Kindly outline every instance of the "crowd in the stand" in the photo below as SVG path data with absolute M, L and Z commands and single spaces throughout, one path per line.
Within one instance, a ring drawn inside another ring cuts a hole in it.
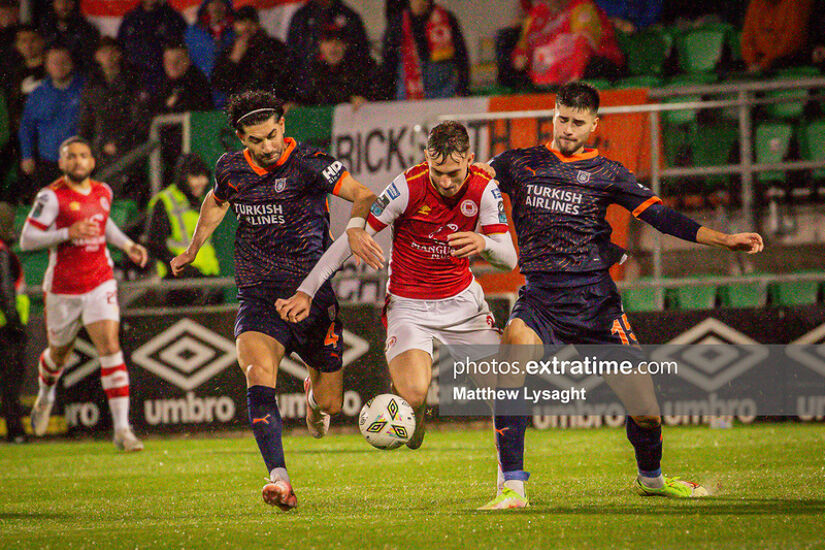
M 266 33 L 253 6 L 234 9 L 231 0 L 203 0 L 194 23 L 188 25 L 180 13 L 161 0 L 143 0 L 122 19 L 116 37 L 103 36 L 80 12 L 78 0 L 51 0 L 34 23 L 20 23 L 18 0 L 0 0 L 0 69 L 3 91 L 0 98 L 0 157 L 4 170 L 0 184 L 0 200 L 27 203 L 39 187 L 58 177 L 57 146 L 66 137 L 77 134 L 92 142 L 99 172 L 145 141 L 151 119 L 161 114 L 220 109 L 230 94 L 249 88 L 271 88 L 291 104 L 312 105 L 350 102 L 356 107 L 373 100 L 408 100 L 462 96 L 470 94 L 470 62 L 460 23 L 445 0 L 386 0 L 386 26 L 377 63 L 360 16 L 342 0 L 308 0 L 291 18 L 286 43 Z M 500 84 L 551 87 L 572 79 L 619 78 L 624 72 L 624 55 L 616 36 L 627 36 L 663 21 L 672 22 L 687 15 L 684 25 L 716 18 L 743 27 L 741 43 L 743 70 L 757 72 L 797 63 L 825 65 L 825 10 L 814 7 L 815 0 L 747 0 L 711 3 L 652 0 L 513 0 L 513 13 L 500 18 L 514 23 L 499 33 L 496 49 Z M 146 205 L 145 171 L 140 168 L 120 173 L 111 183 L 117 196 L 127 195 Z

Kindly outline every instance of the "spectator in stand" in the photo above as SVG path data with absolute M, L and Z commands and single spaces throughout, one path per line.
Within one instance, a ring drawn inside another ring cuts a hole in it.
M 203 0 L 198 10 L 196 22 L 188 27 L 184 36 L 193 63 L 206 77 L 210 77 L 217 58 L 225 50 L 232 45 L 235 39 L 235 33 L 233 29 L 233 14 L 231 0 Z
M 281 41 L 268 35 L 260 26 L 257 10 L 251 6 L 243 6 L 236 11 L 233 25 L 236 36 L 234 43 L 219 56 L 212 73 L 212 87 L 225 96 L 252 89 L 272 89 L 278 97 L 286 101 L 294 101 L 296 97 L 294 79 L 290 69 L 294 66 L 289 48 Z
M 61 43 L 67 46 L 72 55 L 76 66 L 81 72 L 93 66 L 93 53 L 99 38 L 99 31 L 81 15 L 79 7 L 79 0 L 53 0 L 50 9 L 40 22 L 39 29 L 47 44 Z
M 14 46 L 16 53 L 16 57 L 20 60 L 7 76 L 8 80 L 4 83 L 7 87 L 8 104 L 11 126 L 16 131 L 19 127 L 19 123 L 25 101 L 29 94 L 40 85 L 46 76 L 45 65 L 45 43 L 42 37 L 32 25 L 23 24 L 17 27 Z
M 368 67 L 371 60 L 369 43 L 363 23 L 359 15 L 341 0 L 309 0 L 306 4 L 296 11 L 290 21 L 286 43 L 292 50 L 297 70 L 295 74 L 296 81 L 302 82 L 309 78 L 312 66 L 319 56 L 319 45 L 321 33 L 332 26 L 338 28 L 350 46 L 350 55 L 357 60 L 360 66 Z
M 631 34 L 657 23 L 661 18 L 663 10 L 663 0 L 597 0 L 595 1 L 610 19 L 616 29 L 627 34 Z
M 148 89 L 152 91 L 157 91 L 163 78 L 163 45 L 175 42 L 182 42 L 186 24 L 182 16 L 162 0 L 141 0 L 137 7 L 125 15 L 118 30 L 118 40 L 123 47 L 127 62 L 140 72 Z
M 384 69 L 393 82 L 394 98 L 401 100 L 444 98 L 469 95 L 469 62 L 466 47 L 458 21 L 453 14 L 440 5 L 428 0 L 410 0 L 410 6 L 389 23 L 384 35 L 383 46 Z
M 175 165 L 173 183 L 158 193 L 149 203 L 150 218 L 147 240 L 149 252 L 156 259 L 158 275 L 167 278 L 174 278 L 168 268 L 170 261 L 185 250 L 193 235 L 198 220 L 201 203 L 210 185 L 211 174 L 203 160 L 197 154 L 184 154 L 179 157 Z M 216 252 L 210 240 L 207 240 L 200 249 L 195 260 L 187 266 L 179 277 L 199 278 L 204 277 L 217 277 L 220 273 L 220 267 Z M 222 302 L 222 292 L 208 289 L 198 290 L 183 289 L 167 292 L 166 303 L 173 306 L 214 304 Z
M 813 2 L 809 0 L 751 0 L 747 8 L 741 42 L 743 59 L 747 66 L 748 73 L 756 73 L 806 63 L 809 52 L 807 39 Z
M 303 82 L 300 99 L 300 103 L 326 105 L 350 102 L 356 110 L 368 101 L 372 101 L 381 98 L 380 77 L 377 65 L 371 58 L 367 67 L 349 54 L 349 44 L 339 28 L 331 27 L 322 32 L 319 44 L 319 57 L 312 65 L 309 79 Z
M 149 100 L 148 110 L 151 117 L 162 114 L 180 113 L 194 111 L 207 111 L 213 108 L 212 97 L 208 80 L 204 76 L 192 63 L 185 44 L 179 43 L 166 45 L 163 52 L 164 77 L 160 91 Z M 161 129 L 160 136 L 163 171 L 163 181 L 169 181 L 172 176 L 172 170 L 175 162 L 182 152 L 182 134 L 179 126 L 168 126 Z
M 16 33 L 19 22 L 19 6 L 16 0 L 0 0 L 0 73 L 6 78 L 11 74 L 11 70 L 19 60 L 16 55 L 14 46 Z
M 35 90 L 31 92 L 26 100 L 18 133 L 21 151 L 21 171 L 27 176 L 33 178 L 35 184 L 23 193 L 29 200 L 39 188 L 50 183 L 62 175 L 58 166 L 59 146 L 62 141 L 76 134 L 81 94 L 84 82 L 82 77 L 75 73 L 71 52 L 65 45 L 53 45 L 46 51 L 45 66 L 47 77 Z
M 146 117 L 141 108 L 148 96 L 137 84 L 140 80 L 132 69 L 124 66 L 123 52 L 119 43 L 111 37 L 102 37 L 93 56 L 97 65 L 82 92 L 78 128 L 78 134 L 90 143 L 99 170 L 113 163 L 144 140 L 147 127 Z M 128 185 L 139 180 L 138 171 L 128 170 L 116 178 L 107 180 L 116 196 L 140 199 L 141 185 Z
M 614 30 L 606 14 L 591 0 L 541 0 L 534 2 L 525 23 L 521 38 L 513 53 L 513 65 L 516 70 L 527 70 L 534 85 L 557 85 L 584 78 L 603 78 L 614 79 L 620 76 L 624 62 L 624 58 L 616 40 Z

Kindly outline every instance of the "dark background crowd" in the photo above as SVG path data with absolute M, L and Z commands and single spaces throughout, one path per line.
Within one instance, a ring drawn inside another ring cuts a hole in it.
M 79 12 L 79 0 L 50 0 L 31 4 L 31 21 L 21 23 L 19 0 L 0 0 L 0 154 L 4 171 L 0 185 L 0 199 L 21 205 L 29 202 L 37 190 L 57 177 L 57 145 L 68 136 L 78 134 L 92 142 L 100 171 L 146 141 L 151 120 L 157 115 L 221 108 L 230 94 L 249 88 L 271 88 L 291 104 L 313 105 L 351 102 L 356 108 L 369 101 L 452 97 L 470 95 L 470 61 L 459 21 L 446 2 L 427 0 L 386 0 L 386 27 L 379 51 L 372 50 L 361 17 L 342 0 L 310 0 L 291 17 L 286 43 L 266 33 L 251 5 L 234 9 L 231 0 L 202 0 L 195 23 L 188 26 L 179 12 L 160 0 L 143 0 L 123 18 L 116 37 L 104 36 Z M 660 24 L 689 27 L 716 21 L 741 29 L 741 50 L 725 56 L 730 69 L 756 74 L 798 64 L 825 65 L 825 2 L 810 0 L 763 0 L 716 2 L 621 0 L 514 0 L 512 13 L 495 16 L 511 26 L 500 29 L 496 41 L 498 84 L 511 87 L 549 89 L 570 79 L 619 79 L 629 74 L 622 44 Z M 110 181 L 117 196 L 132 198 L 143 206 L 149 199 L 144 169 L 126 170 Z M 577 37 L 567 53 L 552 53 L 561 31 Z

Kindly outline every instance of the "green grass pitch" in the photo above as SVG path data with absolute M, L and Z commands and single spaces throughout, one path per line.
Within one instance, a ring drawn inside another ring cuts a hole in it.
M 528 491 L 533 505 L 525 510 L 489 513 L 474 510 L 494 495 L 495 461 L 491 430 L 444 431 L 429 433 L 421 450 L 374 451 L 357 435 L 331 435 L 319 442 L 299 433 L 285 438 L 287 460 L 300 506 L 288 514 L 267 506 L 259 498 L 265 472 L 253 438 L 147 439 L 145 452 L 128 455 L 117 452 L 109 441 L 47 442 L 23 446 L 0 446 L 0 548 L 127 548 L 144 547 L 195 548 L 237 547 L 254 548 L 484 548 L 821 548 L 825 546 L 825 425 L 787 423 L 714 430 L 703 427 L 665 428 L 665 472 L 719 487 L 716 496 L 700 500 L 680 501 L 638 496 L 631 489 L 634 467 L 631 448 L 621 429 L 528 431 L 527 468 L 533 473 Z

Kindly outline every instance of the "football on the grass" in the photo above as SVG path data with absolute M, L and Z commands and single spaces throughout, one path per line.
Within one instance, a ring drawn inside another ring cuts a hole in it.
M 369 443 L 378 449 L 389 450 L 399 447 L 407 442 L 412 436 L 415 430 L 416 423 L 414 410 L 405 400 L 396 395 L 390 394 L 381 394 L 369 400 L 363 407 L 359 416 L 359 428 L 362 434 Z

